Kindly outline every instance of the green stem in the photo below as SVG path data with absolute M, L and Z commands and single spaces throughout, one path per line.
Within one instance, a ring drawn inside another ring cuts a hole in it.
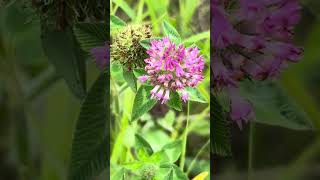
M 49 67 L 49 68 L 45 70 L 37 77 L 30 82 L 30 84 L 29 88 L 25 93 L 25 99 L 30 102 L 31 101 L 35 98 L 37 97 L 46 89 L 59 80 L 59 78 L 56 73 L 53 67 Z
M 126 83 L 122 85 L 119 90 L 119 94 L 121 94 L 130 86 Z
M 19 168 L 18 166 L 19 179 L 24 180 L 30 180 L 33 173 L 32 170 L 33 166 L 31 156 L 30 157 L 31 152 L 30 148 L 29 133 L 28 135 L 29 130 L 28 123 L 25 110 L 25 105 L 24 98 L 21 85 L 18 78 L 15 58 L 14 55 L 14 47 L 13 41 L 8 47 L 8 51 L 4 54 L 0 54 L 2 63 L 1 62 L 0 66 L 3 66 L 3 72 L 0 72 L 2 76 L 7 77 L 5 80 L 7 91 L 9 95 L 9 109 L 10 115 L 9 117 L 10 121 L 14 123 L 15 149 L 18 151 L 16 152 Z
M 313 143 L 312 141 L 312 144 L 305 148 L 305 150 L 292 162 L 290 164 L 281 176 L 278 178 L 276 179 L 283 180 L 296 180 L 301 179 L 308 169 L 313 166 L 312 163 L 315 162 L 316 157 L 319 155 L 320 151 L 320 139 L 318 138 L 317 137 Z
M 118 89 L 116 84 L 112 78 L 110 78 L 110 81 L 112 85 L 113 89 L 113 97 L 112 97 L 115 102 L 115 113 L 116 119 L 119 119 L 121 112 L 120 114 L 120 109 L 119 96 Z
M 210 142 L 210 140 L 208 140 L 201 148 L 198 152 L 195 157 L 190 164 L 190 165 L 187 170 L 187 173 L 186 174 L 188 175 L 192 169 L 195 164 L 196 161 L 199 157 L 204 151 L 209 144 Z
M 252 179 L 253 166 L 253 162 L 254 146 L 253 148 L 254 144 L 254 140 L 255 126 L 254 122 L 250 122 L 249 138 L 248 153 L 248 170 L 247 175 L 248 175 L 247 179 L 250 180 Z
M 187 107 L 187 112 L 186 125 L 183 138 L 182 146 L 182 150 L 180 163 L 180 167 L 183 172 L 185 164 L 186 152 L 186 148 L 187 142 L 188 132 L 189 118 L 190 108 L 190 104 L 188 100 Z

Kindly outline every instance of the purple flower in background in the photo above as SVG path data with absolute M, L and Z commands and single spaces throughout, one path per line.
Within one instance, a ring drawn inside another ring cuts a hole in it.
M 186 48 L 182 45 L 177 46 L 167 38 L 164 38 L 160 40 L 154 40 L 151 42 L 151 46 L 147 51 L 149 58 L 145 59 L 145 63 L 147 64 L 145 68 L 147 74 L 139 77 L 140 82 L 144 83 L 149 80 L 154 87 L 151 91 L 151 98 L 163 101 L 161 103 L 165 103 L 169 100 L 171 91 L 172 92 L 178 91 L 182 93 L 182 99 L 185 103 L 188 100 L 189 96 L 185 89 L 187 87 L 193 87 L 197 86 L 199 82 L 203 80 L 202 72 L 204 67 L 204 60 L 202 56 L 200 56 L 198 49 L 194 47 Z
M 242 121 L 247 122 L 254 117 L 254 113 L 252 109 L 252 105 L 249 101 L 244 98 L 240 96 L 238 90 L 232 87 L 228 88 L 228 90 L 230 98 L 230 118 L 237 123 L 241 130 L 242 128 Z
M 99 47 L 92 48 L 90 52 L 93 57 L 95 58 L 97 67 L 100 69 L 103 69 L 108 65 L 109 61 L 109 45 L 107 43 L 103 46 L 99 46 Z
M 296 46 L 292 43 L 294 26 L 299 22 L 300 16 L 300 6 L 297 0 L 211 0 L 211 9 L 212 17 L 211 21 L 212 31 L 211 37 L 212 39 L 213 55 L 211 63 L 211 68 L 213 73 L 212 77 L 214 88 L 216 91 L 227 90 L 230 101 L 230 117 L 241 127 L 241 121 L 247 122 L 248 119 L 252 118 L 252 107 L 251 103 L 239 95 L 237 91 L 238 83 L 245 79 L 251 79 L 260 81 L 276 77 L 280 74 L 283 69 L 287 68 L 290 62 L 298 62 L 302 52 L 302 48 Z

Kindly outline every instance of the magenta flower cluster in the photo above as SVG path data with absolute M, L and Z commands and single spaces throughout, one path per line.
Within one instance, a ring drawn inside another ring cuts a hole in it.
M 139 77 L 140 82 L 145 83 L 146 81 L 150 81 L 150 84 L 155 87 L 151 91 L 151 98 L 153 98 L 161 101 L 162 104 L 167 102 L 170 98 L 170 92 L 181 92 L 183 101 L 186 102 L 189 96 L 185 88 L 188 87 L 193 87 L 197 86 L 199 82 L 203 80 L 202 72 L 204 68 L 204 60 L 202 56 L 200 56 L 198 49 L 194 47 L 186 48 L 182 45 L 177 45 L 170 41 L 169 38 L 164 38 L 160 40 L 155 40 L 151 41 L 151 47 L 146 51 L 149 56 L 145 61 L 146 65 L 145 70 L 148 74 Z
M 298 0 L 211 0 L 211 9 L 212 17 L 211 21 L 212 31 L 211 37 L 212 39 L 213 54 L 211 64 L 213 74 L 212 76 L 214 87 L 217 91 L 226 90 L 230 98 L 230 115 L 231 119 L 237 122 L 241 128 L 242 121 L 247 121 L 253 116 L 252 105 L 248 100 L 240 96 L 237 89 L 239 82 L 244 79 L 249 79 L 261 81 L 272 78 L 277 77 L 282 70 L 287 67 L 290 62 L 295 62 L 299 61 L 302 49 L 292 44 L 294 26 L 298 23 L 300 16 L 300 8 Z

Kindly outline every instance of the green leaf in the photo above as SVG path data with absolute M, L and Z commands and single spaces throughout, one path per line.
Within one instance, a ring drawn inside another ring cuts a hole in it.
M 145 70 L 143 69 L 134 69 L 133 72 L 136 78 L 138 78 L 143 75 L 147 74 Z
M 202 40 L 205 39 L 210 39 L 210 31 L 205 31 L 207 32 L 203 32 L 192 36 L 184 40 L 183 43 L 184 44 L 188 45 L 197 43 L 197 42 Z
M 131 121 L 134 121 L 141 117 L 144 114 L 150 110 L 157 102 L 155 99 L 151 99 L 150 94 L 150 92 L 152 88 L 151 86 L 141 86 L 138 90 L 138 91 L 135 97 L 133 106 L 132 113 Z
M 173 169 L 170 169 L 170 172 L 165 176 L 164 180 L 173 180 Z
M 180 44 L 181 43 L 181 39 L 180 35 L 177 31 L 171 24 L 166 21 L 163 22 L 163 27 L 165 35 L 169 37 L 170 40 L 177 44 Z
M 95 82 L 88 93 L 81 107 L 80 113 L 77 121 L 73 138 L 71 154 L 71 158 L 69 175 L 69 179 L 74 180 L 86 180 L 91 178 L 91 177 L 99 175 L 104 169 L 109 167 L 109 151 L 110 147 L 109 134 L 109 119 L 107 118 L 109 114 L 109 106 L 108 108 L 109 100 L 109 77 L 107 73 L 102 73 Z
M 135 171 L 141 168 L 144 164 L 144 162 L 140 161 L 134 161 L 132 162 L 123 164 L 122 166 L 127 169 L 134 171 Z
M 91 49 L 95 47 L 102 46 L 108 41 L 108 33 L 109 35 L 107 24 L 103 23 L 79 23 L 75 25 L 74 31 L 75 35 L 82 49 L 87 52 L 90 52 Z
M 193 88 L 188 87 L 184 89 L 188 92 L 189 96 L 189 101 L 191 101 L 203 103 L 208 103 L 208 102 L 204 96 L 197 90 L 199 89 Z
M 112 180 L 113 180 L 120 179 L 118 180 L 124 179 L 126 171 L 124 168 L 121 168 L 121 169 L 114 173 L 111 177 Z
M 143 39 L 145 40 L 141 40 L 139 43 L 140 45 L 146 49 L 149 49 L 151 46 L 150 42 L 151 44 L 151 39 Z
M 151 146 L 143 137 L 138 134 L 136 134 L 135 137 L 136 144 L 135 148 L 137 155 L 140 160 L 144 160 L 151 156 L 153 154 L 153 150 Z
M 73 93 L 75 95 L 80 98 L 84 97 L 86 93 L 86 71 L 85 60 L 84 56 L 82 56 L 80 48 L 75 38 L 71 29 L 68 29 L 64 32 L 54 31 L 46 32 L 42 32 L 42 44 L 45 54 L 49 60 L 55 67 L 57 74 L 63 78 L 66 82 Z
M 159 40 L 163 38 L 161 38 L 157 37 L 159 38 L 154 38 L 144 39 L 139 42 L 140 45 L 146 49 L 149 49 L 151 46 L 151 41 L 155 40 Z
M 163 163 L 158 167 L 163 168 L 172 168 L 172 164 L 167 162 L 165 163 Z
M 166 129 L 167 130 L 172 131 L 174 130 L 172 125 L 173 125 L 175 117 L 175 113 L 171 110 L 168 111 L 170 112 L 167 112 L 164 118 L 159 120 L 158 122 L 160 126 Z
M 129 71 L 124 68 L 123 71 L 123 76 L 125 80 L 131 89 L 135 92 L 137 92 L 137 80 L 134 75 L 132 71 Z
M 172 166 L 174 170 L 176 177 L 175 179 L 180 180 L 188 180 L 188 177 L 187 176 L 177 165 L 173 164 Z
M 126 26 L 126 24 L 123 20 L 118 17 L 114 15 L 110 15 L 110 23 L 111 27 L 121 27 Z
M 181 99 L 178 93 L 176 92 L 171 92 L 170 95 L 170 99 L 167 104 L 170 107 L 178 111 L 182 111 L 182 104 Z
M 225 113 L 222 107 L 219 103 L 216 97 L 212 94 L 211 93 L 210 101 L 210 105 L 211 109 L 210 113 L 211 121 L 210 136 L 210 140 L 211 150 L 214 155 L 224 156 L 228 156 L 231 155 L 231 134 L 229 124 L 225 116 Z
M 171 143 L 165 145 L 162 149 L 163 150 L 164 150 L 169 158 L 169 162 L 171 163 L 175 163 L 179 158 L 181 154 L 182 148 L 182 141 L 180 140 L 176 141 L 175 141 Z
M 121 83 L 125 82 L 123 75 L 123 67 L 122 69 L 121 65 L 115 63 L 111 63 L 111 69 L 110 67 L 111 73 L 111 78 L 117 82 Z
M 244 82 L 241 84 L 242 94 L 250 100 L 253 104 L 254 111 L 256 115 L 255 122 L 259 123 L 277 126 L 297 130 L 309 130 L 313 128 L 313 126 L 309 118 L 301 108 L 287 95 L 283 89 L 277 82 L 271 81 L 266 81 L 264 82 Z
M 161 150 L 163 151 L 158 151 L 152 154 L 149 158 L 145 159 L 145 162 L 154 163 L 159 165 L 163 163 L 165 163 L 169 161 L 169 157 L 168 156 L 165 152 L 166 151 Z

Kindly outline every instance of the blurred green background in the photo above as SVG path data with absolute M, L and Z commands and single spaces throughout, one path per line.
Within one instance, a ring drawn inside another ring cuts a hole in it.
M 34 1 L 1 1 L 0 2 L 0 180 L 7 180 L 23 179 L 60 180 L 66 179 L 73 129 L 79 113 L 81 101 L 75 96 L 71 92 L 64 80 L 58 77 L 53 66 L 48 61 L 43 52 L 41 41 L 41 35 L 39 14 L 34 7 Z M 92 60 L 87 61 L 87 85 L 89 88 L 97 76 L 99 72 Z

